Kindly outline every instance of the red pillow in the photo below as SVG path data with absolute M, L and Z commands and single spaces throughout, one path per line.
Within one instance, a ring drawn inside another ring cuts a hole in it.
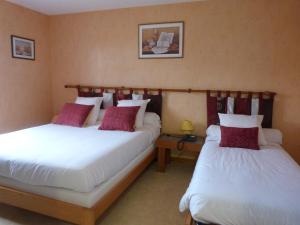
M 229 127 L 221 126 L 221 138 L 220 147 L 226 147 L 243 148 L 255 150 L 259 150 L 258 139 L 258 127 L 248 128 L 243 128 Z
M 136 116 L 140 106 L 126 107 L 120 107 L 112 106 L 106 110 L 101 126 L 100 125 L 99 130 L 115 130 L 128 131 L 132 132 L 135 130 L 134 128 Z
M 54 124 L 66 125 L 78 127 L 82 127 L 87 117 L 94 106 L 95 105 L 84 105 L 72 103 L 66 103 L 55 121 Z

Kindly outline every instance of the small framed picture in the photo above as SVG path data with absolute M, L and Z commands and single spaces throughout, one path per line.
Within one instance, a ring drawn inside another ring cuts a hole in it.
M 13 35 L 11 35 L 12 56 L 14 58 L 26 59 L 31 60 L 35 60 L 35 42 L 34 40 L 21 37 Z
M 143 59 L 148 58 L 183 58 L 183 49 L 184 27 L 184 22 L 173 22 L 153 24 L 139 24 L 139 58 Z

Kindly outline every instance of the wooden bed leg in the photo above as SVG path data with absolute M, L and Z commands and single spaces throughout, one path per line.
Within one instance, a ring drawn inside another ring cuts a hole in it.
M 95 225 L 95 219 L 94 212 L 92 211 L 86 211 L 83 216 L 81 225 Z
M 185 225 L 194 225 L 194 222 L 192 217 L 190 213 L 188 213 L 185 218 Z

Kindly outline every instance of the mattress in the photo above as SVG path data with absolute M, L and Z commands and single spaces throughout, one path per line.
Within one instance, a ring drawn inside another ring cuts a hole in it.
M 111 178 L 120 171 L 148 147 L 152 144 L 159 134 L 160 128 L 152 125 L 146 125 L 142 128 L 134 132 L 112 131 L 99 131 L 96 126 L 85 128 L 77 128 L 59 125 L 48 124 L 41 126 L 27 129 L 6 134 L 0 135 L 0 176 L 15 180 L 25 184 L 40 186 L 44 186 L 62 188 L 72 190 L 78 192 L 90 192 L 97 186 Z
M 96 204 L 107 193 L 120 181 L 136 166 L 151 153 L 154 149 L 154 144 L 151 144 L 146 150 L 142 152 L 133 160 L 120 171 L 115 175 L 105 182 L 101 184 L 96 187 L 90 192 L 84 193 L 66 189 L 62 188 L 49 187 L 41 186 L 35 186 L 27 184 L 22 183 L 18 181 L 3 177 L 0 176 L 0 185 L 17 189 L 23 191 L 28 192 L 39 195 L 66 202 L 84 207 L 90 208 Z
M 196 221 L 226 225 L 295 225 L 300 223 L 300 166 L 277 144 L 273 144 L 265 146 L 261 146 L 261 150 L 255 151 L 246 149 L 228 148 L 221 148 L 217 141 L 206 141 L 200 155 L 190 184 L 186 192 L 181 199 L 179 207 L 182 212 L 189 209 L 193 217 Z

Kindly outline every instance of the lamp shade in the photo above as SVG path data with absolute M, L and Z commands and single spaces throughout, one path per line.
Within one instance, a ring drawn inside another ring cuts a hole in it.
M 181 126 L 181 130 L 182 130 L 184 134 L 191 134 L 194 128 L 193 129 L 193 125 L 192 122 L 188 120 L 184 120 L 183 122 L 182 120 Z

